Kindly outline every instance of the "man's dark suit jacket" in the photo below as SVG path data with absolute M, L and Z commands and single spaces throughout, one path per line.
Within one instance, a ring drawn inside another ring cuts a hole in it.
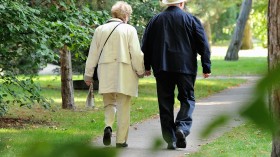
M 203 73 L 211 73 L 211 66 L 209 45 L 207 39 L 205 32 L 202 26 L 200 21 L 194 16 L 181 10 L 179 7 L 174 6 L 170 6 L 163 12 L 157 15 L 151 19 L 147 26 L 143 37 L 142 44 L 142 50 L 144 54 L 144 62 L 146 70 L 151 70 L 151 66 L 155 75 L 160 71 L 175 72 L 187 74 L 196 75 L 197 73 L 197 54 L 201 55 L 201 62 L 203 69 Z

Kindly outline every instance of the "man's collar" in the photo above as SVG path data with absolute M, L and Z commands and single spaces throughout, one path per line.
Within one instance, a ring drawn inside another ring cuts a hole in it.
M 170 6 L 166 9 L 169 10 L 174 10 L 176 9 L 179 10 L 177 9 L 181 10 L 178 6 Z

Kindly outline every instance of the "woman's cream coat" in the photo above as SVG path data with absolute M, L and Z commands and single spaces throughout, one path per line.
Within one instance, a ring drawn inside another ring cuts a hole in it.
M 140 48 L 139 40 L 138 38 L 136 29 L 132 26 L 128 24 L 123 23 L 118 26 L 111 35 L 103 49 L 103 51 L 100 56 L 101 50 L 107 38 L 115 26 L 121 22 L 123 22 L 119 19 L 113 18 L 107 23 L 98 27 L 95 31 L 90 48 L 86 64 L 84 80 L 91 80 L 94 72 L 94 68 L 98 65 L 99 92 L 100 94 L 107 93 L 121 93 L 127 95 L 134 96 L 138 96 L 138 75 L 143 75 L 145 70 L 144 67 L 143 54 Z

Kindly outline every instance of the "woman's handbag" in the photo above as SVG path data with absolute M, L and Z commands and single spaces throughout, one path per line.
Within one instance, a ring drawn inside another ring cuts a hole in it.
M 94 108 L 95 105 L 94 100 L 93 85 L 93 83 L 91 83 L 89 88 L 88 95 L 86 101 L 86 107 L 89 108 Z

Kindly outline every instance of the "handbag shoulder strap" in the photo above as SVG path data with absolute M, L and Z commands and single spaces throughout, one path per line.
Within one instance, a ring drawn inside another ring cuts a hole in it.
M 98 61 L 99 60 L 101 55 L 103 51 L 103 49 L 109 38 L 113 32 L 119 25 L 123 23 L 124 22 L 121 22 L 115 26 L 105 41 L 105 42 L 102 48 L 100 53 L 99 57 Z

